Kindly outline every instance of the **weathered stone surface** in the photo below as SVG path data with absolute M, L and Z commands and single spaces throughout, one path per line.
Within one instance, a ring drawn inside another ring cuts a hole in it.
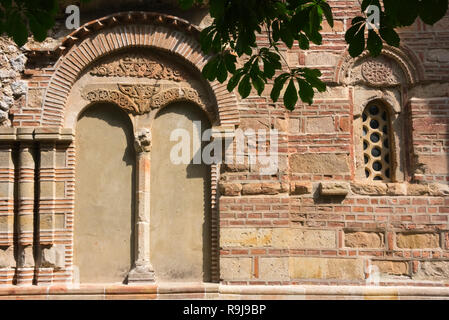
M 448 196 L 449 194 L 449 185 L 437 183 L 433 183 L 429 184 L 430 195 L 435 196 Z
M 13 92 L 14 95 L 19 96 L 25 94 L 27 91 L 27 84 L 23 81 L 16 81 L 11 84 L 11 88 Z
M 266 130 L 271 128 L 270 122 L 270 118 L 242 118 L 241 120 L 240 127 L 242 130 L 251 129 L 256 130 L 260 129 L 264 129 Z
M 40 255 L 40 266 L 43 267 L 60 268 L 64 267 L 65 249 L 66 248 L 62 245 L 55 245 L 51 246 L 46 246 L 41 248 Z
M 359 182 L 355 182 L 351 184 L 351 188 L 352 192 L 356 194 L 367 195 L 385 195 L 387 192 L 387 185 L 384 183 L 379 182 L 377 183 Z
M 18 255 L 18 260 L 17 262 L 18 266 L 25 268 L 29 268 L 34 267 L 34 261 L 33 248 L 32 244 L 27 246 L 19 246 Z
M 242 172 L 249 171 L 250 167 L 248 162 L 246 160 L 246 163 L 239 164 L 235 163 L 225 163 L 222 165 L 222 169 L 226 172 Z
M 14 103 L 14 101 L 11 97 L 7 96 L 4 96 L 0 98 L 0 109 L 4 111 L 8 111 Z
M 307 118 L 306 123 L 306 133 L 334 133 L 335 131 L 335 125 L 333 117 L 329 116 L 325 117 L 313 117 Z
M 442 49 L 432 49 L 434 50 L 429 50 L 427 57 L 429 61 L 444 63 L 445 63 L 449 62 L 449 54 L 448 50 Z
M 338 55 L 326 52 L 322 52 L 312 51 L 307 53 L 305 56 L 305 65 L 308 66 L 335 66 L 340 57 Z
M 245 195 L 255 195 L 260 194 L 273 195 L 277 194 L 281 192 L 282 188 L 280 183 L 247 183 L 249 184 L 244 184 L 242 188 L 242 194 Z
M 261 280 L 274 281 L 284 281 L 289 280 L 289 273 L 288 269 L 289 265 L 289 261 L 288 257 L 276 257 L 274 258 L 260 258 L 259 265 L 259 277 Z
M 238 196 L 242 190 L 242 185 L 239 183 L 220 183 L 219 186 L 221 195 L 228 196 Z
M 220 232 L 220 247 L 259 247 L 270 246 L 272 241 L 272 234 L 273 232 L 271 228 L 222 228 Z
M 20 72 L 24 70 L 27 59 L 25 55 L 24 54 L 20 54 L 20 55 L 10 60 L 11 65 L 14 70 Z
M 289 273 L 291 279 L 328 279 L 351 280 L 362 280 L 366 277 L 364 275 L 363 260 L 361 259 L 352 259 L 330 258 L 295 257 L 289 257 Z
M 345 235 L 345 247 L 362 248 L 379 248 L 384 247 L 384 237 L 382 233 L 372 232 L 346 232 Z
M 415 249 L 432 248 L 436 248 L 440 247 L 439 239 L 439 235 L 430 233 L 412 234 L 407 234 L 399 233 L 397 236 L 397 246 L 400 248 Z
M 272 234 L 272 246 L 276 248 L 302 249 L 307 248 L 336 248 L 336 232 L 332 230 L 313 230 L 293 228 L 274 228 Z
M 15 263 L 13 251 L 13 247 L 11 246 L 7 246 L 5 247 L 1 246 L 0 249 L 0 269 L 3 268 L 7 268 L 15 266 Z
M 444 174 L 448 172 L 449 172 L 449 164 L 447 160 L 447 156 L 445 155 L 440 155 L 436 154 L 438 155 L 419 155 L 416 161 L 418 162 L 423 169 L 425 174 Z
M 343 174 L 349 172 L 348 156 L 344 154 L 312 154 L 292 154 L 289 159 L 290 167 L 293 173 L 306 173 L 329 174 Z
M 348 183 L 340 182 L 321 182 L 320 185 L 320 194 L 323 196 L 344 196 L 348 194 L 349 192 L 349 185 Z
M 426 184 L 410 184 L 408 185 L 407 186 L 407 194 L 413 196 L 428 195 L 430 194 L 430 190 L 428 185 Z
M 252 278 L 252 258 L 230 258 L 224 257 L 220 259 L 220 278 L 224 280 L 248 280 Z
M 42 106 L 42 101 L 44 93 L 42 89 L 29 88 L 27 96 L 27 107 L 30 108 L 41 108 Z
M 312 183 L 308 182 L 292 182 L 290 186 L 290 193 L 293 195 L 298 195 L 309 194 L 311 193 L 313 188 Z
M 402 196 L 407 195 L 407 187 L 405 183 L 387 183 L 387 194 L 389 195 Z
M 449 261 L 425 261 L 420 263 L 420 268 L 418 272 L 413 276 L 414 279 L 421 280 L 445 280 L 449 279 Z
M 380 273 L 395 275 L 408 275 L 409 273 L 409 266 L 407 262 L 397 261 L 379 261 L 373 260 L 372 264 L 378 267 Z

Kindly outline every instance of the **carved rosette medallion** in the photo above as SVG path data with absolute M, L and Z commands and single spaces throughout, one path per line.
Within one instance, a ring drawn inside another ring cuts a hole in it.
M 101 64 L 93 68 L 90 72 L 91 75 L 101 77 L 134 77 L 161 80 L 161 79 L 170 80 L 178 82 L 185 80 L 180 71 L 169 65 L 160 63 L 149 57 L 145 56 L 145 57 L 133 54 L 129 56 L 125 57 L 109 62 Z
M 392 67 L 388 61 L 382 60 L 376 60 L 370 59 L 363 63 L 361 70 L 362 75 L 365 80 L 372 85 L 377 86 L 389 85 L 393 85 L 398 84 L 398 79 L 394 72 Z

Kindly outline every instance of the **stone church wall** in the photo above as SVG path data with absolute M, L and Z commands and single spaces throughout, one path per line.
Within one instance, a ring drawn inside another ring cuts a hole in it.
M 366 55 L 353 60 L 347 55 L 344 34 L 359 9 L 359 1 L 329 1 L 334 9 L 335 25 L 333 29 L 325 26 L 322 45 L 305 52 L 296 47 L 281 50 L 286 62 L 292 67 L 303 66 L 319 68 L 328 87 L 325 93 L 316 93 L 313 105 L 299 103 L 291 113 L 280 102 L 274 103 L 269 98 L 270 83 L 260 98 L 255 92 L 243 100 L 219 83 L 206 83 L 199 73 L 208 58 L 201 53 L 198 42 L 198 29 L 209 21 L 203 9 L 184 13 L 162 6 L 158 12 L 182 16 L 185 20 L 152 13 L 115 14 L 111 11 L 96 17 L 94 11 L 86 11 L 86 25 L 68 36 L 62 25 L 54 30 L 54 37 L 41 44 L 30 42 L 20 50 L 4 37 L 0 42 L 0 120 L 3 126 L 0 131 L 0 285 L 72 283 L 76 237 L 77 165 L 76 126 L 80 113 L 90 104 L 108 102 L 116 104 L 129 115 L 134 132 L 136 160 L 136 215 L 132 227 L 136 237 L 128 284 L 158 280 L 158 268 L 151 265 L 150 252 L 158 248 L 150 244 L 150 233 L 154 235 L 149 214 L 153 207 L 151 179 L 152 127 L 160 110 L 170 103 L 192 104 L 204 113 L 217 134 L 215 140 L 239 130 L 278 130 L 278 166 L 275 174 L 262 174 L 258 163 L 211 165 L 208 189 L 210 206 L 206 209 L 210 225 L 207 255 L 191 253 L 192 262 L 208 255 L 208 280 L 226 285 L 365 285 L 374 278 L 382 285 L 445 286 L 449 278 L 449 80 L 448 15 L 433 27 L 419 22 L 401 31 L 401 49 L 386 47 L 381 57 L 374 59 Z M 384 123 L 383 146 L 366 138 L 363 133 L 371 118 Z M 376 147 L 382 148 L 381 172 L 372 167 L 377 158 L 366 153 Z M 366 160 L 372 166 L 367 169 L 382 176 L 380 181 L 366 179 Z M 374 106 L 386 112 L 383 120 L 368 110 Z M 142 73 L 129 71 L 132 65 L 144 66 Z M 264 34 L 258 36 L 259 44 L 267 43 Z

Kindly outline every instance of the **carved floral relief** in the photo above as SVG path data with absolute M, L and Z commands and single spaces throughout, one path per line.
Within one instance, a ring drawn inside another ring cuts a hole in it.
M 167 64 L 162 64 L 147 56 L 140 56 L 135 54 L 128 56 L 109 62 L 103 63 L 93 68 L 90 72 L 90 75 L 102 77 L 131 77 L 146 78 L 160 80 L 162 79 L 180 82 L 180 81 L 185 80 L 180 71 Z

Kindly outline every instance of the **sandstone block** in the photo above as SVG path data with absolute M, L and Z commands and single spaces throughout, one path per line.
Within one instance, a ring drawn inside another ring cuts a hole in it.
M 295 228 L 274 228 L 272 235 L 272 246 L 275 248 L 290 248 L 288 249 L 319 248 L 323 249 L 326 248 L 336 248 L 336 232 L 332 230 L 307 230 Z
M 348 157 L 346 154 L 312 154 L 294 154 L 290 156 L 289 161 L 290 167 L 293 173 L 306 173 L 329 174 L 343 174 L 349 172 Z
M 41 247 L 40 256 L 40 265 L 41 267 L 50 268 L 60 268 L 64 267 L 65 249 L 66 248 L 62 245 L 52 245 L 54 246 L 49 246 Z
M 290 184 L 290 193 L 293 195 L 299 195 L 308 194 L 312 193 L 312 187 L 313 189 L 312 183 L 308 182 L 294 182 Z
M 351 184 L 351 188 L 352 192 L 356 194 L 367 195 L 385 195 L 387 192 L 387 185 L 384 183 L 379 183 L 381 182 L 375 183 L 360 182 L 356 182 Z
M 390 195 L 399 196 L 403 196 L 407 195 L 407 187 L 405 183 L 387 183 L 387 194 Z
M 400 261 L 372 261 L 372 264 L 378 267 L 380 273 L 395 275 L 408 275 L 409 273 L 409 267 L 408 263 Z
M 220 258 L 220 278 L 224 280 L 248 280 L 252 278 L 252 258 L 236 258 Z
M 289 259 L 286 257 L 276 257 L 274 258 L 261 258 L 259 262 L 259 278 L 264 280 L 271 281 L 282 281 L 289 280 L 289 273 L 288 269 L 289 265 Z
M 1 246 L 0 249 L 0 269 L 3 268 L 9 268 L 15 266 L 15 263 L 13 251 L 13 247 L 11 246 Z
M 421 280 L 445 280 L 449 279 L 449 261 L 425 261 L 421 263 L 420 269 L 413 277 L 414 279 Z
M 384 237 L 382 233 L 372 232 L 349 232 L 345 234 L 345 247 L 362 248 L 380 248 L 384 247 Z
M 401 233 L 397 235 L 397 246 L 400 248 L 414 249 L 435 248 L 440 248 L 439 235 L 437 234 L 430 233 L 414 234 L 405 234 Z
M 220 232 L 220 247 L 259 247 L 270 246 L 272 241 L 272 228 L 222 228 Z
M 220 191 L 221 195 L 228 196 L 238 196 L 242 190 L 242 185 L 239 183 L 220 183 L 219 186 Z
M 247 183 L 249 184 L 244 184 L 242 188 L 242 194 L 245 195 L 255 195 L 260 194 L 273 195 L 277 194 L 282 191 L 281 190 L 282 188 L 280 183 Z
M 323 196 L 344 196 L 348 194 L 349 192 L 349 185 L 348 183 L 340 182 L 321 182 L 320 185 L 320 194 Z
M 361 259 L 324 258 L 304 257 L 289 257 L 289 273 L 291 279 L 327 279 L 350 280 L 362 280 L 366 277 L 364 275 L 363 260 Z
M 307 118 L 306 123 L 306 132 L 309 133 L 331 133 L 335 132 L 335 125 L 334 120 L 331 116 L 327 116 L 325 117 L 317 117 Z

